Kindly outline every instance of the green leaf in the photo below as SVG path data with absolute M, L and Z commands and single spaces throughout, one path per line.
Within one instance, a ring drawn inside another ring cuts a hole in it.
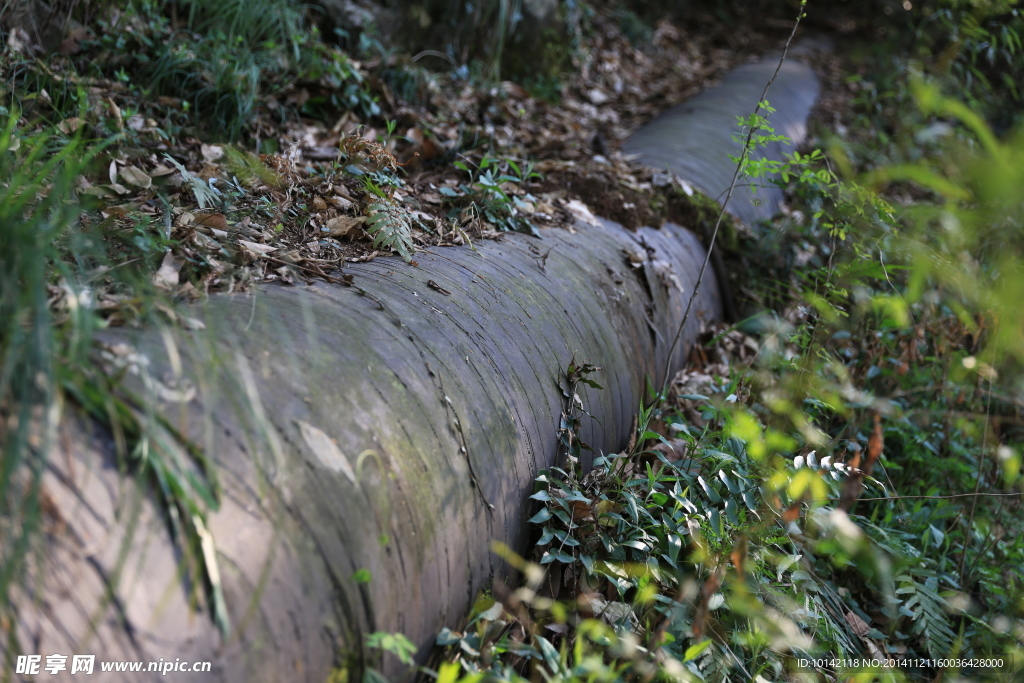
M 712 640 L 708 639 L 690 647 L 685 651 L 683 661 L 686 662 L 694 660 L 712 645 Z
M 474 622 L 479 620 L 490 621 L 494 621 L 500 618 L 504 610 L 503 604 L 495 599 L 493 606 L 492 605 L 486 610 L 477 615 L 473 621 Z
M 666 536 L 668 547 L 668 556 L 673 562 L 677 561 L 680 552 L 682 548 L 682 540 L 678 534 L 671 533 Z
M 438 635 L 435 640 L 436 645 L 441 646 L 447 646 L 459 642 L 463 634 L 451 631 L 448 627 L 444 627 Z
M 417 648 L 404 634 L 398 633 L 375 632 L 367 635 L 366 640 L 367 647 L 381 650 L 393 654 L 404 664 L 410 666 L 414 664 L 414 658 Z
M 362 680 L 362 683 L 389 683 L 388 679 L 375 669 L 371 667 L 367 667 L 364 672 Z
M 720 537 L 723 533 L 722 522 L 720 513 L 717 508 L 711 508 L 708 512 L 708 520 L 712 530 Z
M 474 658 L 479 657 L 481 653 L 474 647 L 474 643 L 478 640 L 475 637 L 471 639 L 467 637 L 460 640 L 459 643 L 459 647 L 467 654 Z
M 699 484 L 711 503 L 716 504 L 722 500 L 719 494 L 704 480 L 702 475 L 698 475 L 697 479 Z
M 660 440 L 664 440 L 663 436 L 655 432 L 651 431 L 644 431 L 638 440 L 643 441 L 650 439 Z
M 674 429 L 679 431 L 690 437 L 693 436 L 690 431 L 688 426 L 683 423 L 674 423 L 669 426 Z
M 531 523 L 539 524 L 543 523 L 549 520 L 552 516 L 551 511 L 547 508 L 543 508 L 536 514 L 527 521 Z
M 373 239 L 373 247 L 397 251 L 407 263 L 411 261 L 414 248 L 412 238 L 412 228 L 410 220 L 410 214 L 394 200 L 389 198 L 382 198 L 377 201 L 372 202 L 369 206 L 370 213 L 366 222 L 366 229 Z
M 544 659 L 545 663 L 552 674 L 556 674 L 560 671 L 559 658 L 559 654 L 552 644 L 542 636 L 536 635 L 534 638 Z
M 738 507 L 734 499 L 731 498 L 726 501 L 725 512 L 726 510 L 726 516 L 729 521 L 734 527 L 738 527 L 740 523 L 737 512 L 738 511 Z
M 554 530 L 554 534 L 564 546 L 575 547 L 579 545 L 579 541 L 571 537 L 567 531 Z
M 718 475 L 719 479 L 725 484 L 730 493 L 737 494 L 739 493 L 739 487 L 728 475 L 725 470 L 719 470 Z

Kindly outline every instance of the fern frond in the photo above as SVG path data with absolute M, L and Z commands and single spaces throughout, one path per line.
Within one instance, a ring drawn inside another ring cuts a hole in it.
M 938 578 L 934 575 L 929 576 L 922 584 L 909 574 L 903 574 L 896 578 L 900 587 L 895 591 L 899 595 L 909 596 L 900 608 L 900 613 L 912 619 L 911 632 L 923 640 L 929 655 L 934 658 L 948 657 L 953 650 L 956 634 L 949 625 L 945 599 L 938 594 Z
M 220 191 L 212 186 L 207 184 L 203 179 L 193 175 L 180 163 L 168 154 L 162 155 L 174 165 L 182 176 L 185 182 L 192 190 L 198 204 L 201 209 L 205 209 L 213 205 L 217 202 Z
M 409 213 L 394 200 L 386 197 L 376 199 L 369 204 L 369 215 L 367 221 L 367 231 L 373 239 L 373 247 L 397 251 L 406 262 L 411 262 L 414 250 L 412 236 L 412 227 Z
M 921 552 L 905 539 L 907 535 L 901 534 L 903 538 L 899 537 L 895 531 L 878 526 L 863 518 L 858 518 L 858 524 L 875 543 L 889 554 L 895 557 L 914 559 L 921 557 Z
M 829 647 L 837 648 L 847 656 L 857 653 L 858 649 L 854 643 L 854 636 L 851 632 L 844 616 L 846 608 L 839 596 L 828 583 L 822 583 L 811 573 L 802 569 L 797 569 L 791 573 L 791 581 L 806 598 L 810 598 L 807 611 L 816 618 L 816 623 L 807 625 L 814 627 L 813 637 Z

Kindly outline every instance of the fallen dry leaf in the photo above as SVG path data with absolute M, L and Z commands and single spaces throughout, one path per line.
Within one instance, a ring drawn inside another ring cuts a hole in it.
M 329 220 L 326 224 L 327 232 L 328 236 L 337 237 L 349 236 L 358 230 L 358 226 L 365 222 L 366 217 L 362 216 L 358 217 L 344 216 L 340 216 Z
M 201 153 L 205 161 L 212 163 L 224 157 L 225 153 L 223 147 L 216 145 L 201 144 Z
M 131 165 L 126 165 L 120 172 L 122 178 L 129 184 L 143 189 L 147 189 L 152 186 L 152 178 L 147 174 L 136 167 Z
M 71 117 L 61 121 L 58 125 L 58 129 L 65 134 L 71 134 L 75 132 L 83 125 L 84 121 L 78 117 Z
M 170 168 L 161 164 L 157 164 L 154 168 L 149 171 L 149 175 L 154 178 L 159 177 L 170 175 L 175 172 L 173 168 Z
M 334 441 L 324 432 L 318 428 L 300 420 L 297 423 L 304 441 L 316 457 L 319 464 L 333 471 L 342 473 L 351 483 L 356 484 L 356 474 L 347 458 Z
M 574 217 L 583 222 L 595 227 L 600 225 L 598 218 L 592 212 L 586 204 L 578 200 L 574 199 L 566 202 L 565 206 Z
M 276 250 L 278 248 L 272 246 L 239 239 L 238 242 L 241 245 L 254 256 L 258 258 L 266 255 Z
M 179 284 L 179 272 L 185 261 L 175 258 L 172 252 L 169 249 L 165 254 L 160 267 L 153 277 L 153 282 L 155 286 L 161 289 L 168 290 L 172 289 Z
M 196 213 L 192 219 L 192 224 L 196 226 L 200 226 L 218 230 L 225 231 L 229 228 L 229 224 L 225 216 L 219 213 Z

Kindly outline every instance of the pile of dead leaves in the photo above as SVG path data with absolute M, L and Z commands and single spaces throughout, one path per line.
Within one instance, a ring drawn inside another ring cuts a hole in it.
M 401 102 L 369 66 L 346 61 L 377 89 L 384 109 L 379 118 L 362 118 L 355 110 L 342 112 L 337 120 L 275 119 L 268 98 L 249 127 L 256 141 L 272 139 L 283 154 L 253 154 L 243 144 L 231 145 L 167 131 L 189 130 L 186 104 L 170 97 L 149 97 L 116 79 L 79 76 L 64 56 L 26 66 L 9 47 L 3 69 L 38 68 L 51 83 L 86 94 L 74 115 L 56 121 L 56 134 L 99 140 L 113 134 L 116 139 L 101 156 L 102 164 L 80 178 L 76 188 L 83 202 L 82 223 L 111 237 L 109 243 L 146 241 L 149 251 L 113 248 L 112 265 L 139 260 L 151 268 L 151 283 L 175 298 L 188 299 L 213 293 L 244 291 L 261 282 L 297 283 L 314 279 L 351 284 L 343 265 L 390 254 L 372 230 L 375 199 L 384 196 L 408 227 L 407 257 L 417 248 L 464 245 L 476 239 L 496 238 L 511 229 L 539 234 L 538 229 L 595 223 L 598 214 L 628 226 L 659 225 L 672 216 L 672 198 L 693 193 L 686 184 L 633 163 L 617 150 L 630 133 L 665 108 L 701 90 L 757 46 L 756 40 L 739 50 L 716 46 L 716 36 L 662 20 L 646 42 L 631 44 L 613 13 L 597 7 L 574 58 L 577 71 L 566 75 L 557 104 L 533 96 L 517 82 L 473 83 L 455 72 L 431 74 L 417 102 Z M 63 111 L 57 97 L 43 90 L 34 94 L 21 125 L 40 128 Z M 271 99 L 300 108 L 311 84 L 297 82 Z M 117 292 L 100 293 L 114 324 L 130 316 L 118 314 Z

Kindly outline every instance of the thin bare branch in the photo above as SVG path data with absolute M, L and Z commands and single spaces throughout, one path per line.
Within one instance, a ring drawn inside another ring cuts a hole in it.
M 710 261 L 720 227 L 745 162 L 749 154 L 753 136 L 760 128 L 755 124 L 748 132 L 725 199 L 721 206 L 708 246 L 706 255 L 698 275 L 697 280 L 688 302 L 667 356 L 659 396 L 666 396 L 671 378 L 672 359 L 679 344 L 686 324 L 690 315 L 693 303 L 699 292 L 708 265 Z M 800 8 L 791 32 L 785 44 L 781 58 L 771 78 L 767 83 L 754 109 L 753 116 L 756 118 L 760 111 L 770 88 L 776 79 L 786 58 L 793 39 L 803 17 L 807 0 L 802 0 Z M 657 402 L 659 397 L 655 397 L 651 403 Z

